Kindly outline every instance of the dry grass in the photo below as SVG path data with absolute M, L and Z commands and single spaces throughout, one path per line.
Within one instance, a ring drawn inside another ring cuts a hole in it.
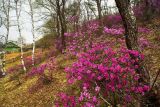
M 57 71 L 54 71 L 53 78 L 54 78 L 52 82 L 51 83 L 47 85 L 43 85 L 43 87 L 40 87 L 36 89 L 37 90 L 32 92 L 32 94 L 29 90 L 35 85 L 38 78 L 36 77 L 26 79 L 24 78 L 24 74 L 22 75 L 20 75 L 20 81 L 23 83 L 20 85 L 19 86 L 17 80 L 13 80 L 11 81 L 9 80 L 9 76 L 7 76 L 4 78 L 0 80 L 0 107 L 53 107 L 55 98 L 56 100 L 56 96 L 59 92 L 66 91 L 67 91 L 69 87 L 67 87 L 66 73 L 64 72 L 62 68 L 66 67 L 64 66 L 68 66 L 75 60 L 63 60 L 65 59 L 63 55 L 59 55 L 56 59 L 57 59 L 57 63 L 59 64 Z M 71 87 L 70 88 L 71 90 Z

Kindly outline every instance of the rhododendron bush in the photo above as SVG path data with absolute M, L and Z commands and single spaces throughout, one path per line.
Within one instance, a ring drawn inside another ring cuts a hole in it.
M 100 28 L 97 26 L 99 26 L 98 23 L 94 22 L 95 23 L 90 23 L 86 29 L 86 31 L 80 30 L 78 32 L 66 33 L 65 34 L 67 41 L 66 39 L 67 46 L 66 50 L 68 54 L 75 55 L 76 55 L 80 52 L 83 52 L 91 48 L 93 44 L 97 43 L 108 42 L 112 42 L 105 45 L 109 45 L 111 46 L 115 44 L 113 43 L 118 43 L 117 41 L 111 40 L 113 41 L 104 39 L 104 38 L 111 37 L 115 37 L 117 40 L 119 37 L 119 40 L 125 42 L 124 39 L 124 29 L 121 27 L 115 27 L 111 28 L 107 27 L 104 27 L 103 31 L 103 35 L 99 36 L 96 35 L 98 35 L 97 32 Z M 149 44 L 149 43 L 145 38 L 141 37 L 138 42 L 139 42 L 140 46 L 142 49 L 150 45 Z M 146 28 L 140 27 L 139 26 L 138 30 L 140 34 L 145 34 L 149 32 L 150 32 L 150 30 Z M 58 46 L 60 46 L 59 44 Z M 121 44 L 122 46 L 122 43 Z
M 48 71 L 50 75 L 49 76 L 50 79 L 52 79 L 52 73 L 56 68 L 56 64 L 55 59 L 56 58 L 53 57 L 49 58 L 48 63 L 42 64 L 41 65 L 37 67 L 33 67 L 28 73 L 28 76 L 31 76 L 29 77 L 34 76 L 39 76 L 44 78 L 48 78 L 48 77 L 45 73 L 45 71 Z
M 144 93 L 145 92 L 149 90 L 149 86 L 140 84 L 138 82 L 140 75 L 136 73 L 136 69 L 139 69 L 138 62 L 144 59 L 144 56 L 137 51 L 133 50 L 128 50 L 124 48 L 117 50 L 116 51 L 102 44 L 96 44 L 98 45 L 94 45 L 91 49 L 86 52 L 79 54 L 78 55 L 78 61 L 74 63 L 71 67 L 67 67 L 65 70 L 67 73 L 68 83 L 72 84 L 76 81 L 80 81 L 81 93 L 80 91 L 79 97 L 75 98 L 76 97 L 70 97 L 65 94 L 61 97 L 63 99 L 62 102 L 56 102 L 56 105 L 62 104 L 65 107 L 74 107 L 78 106 L 89 107 L 94 107 L 99 105 L 105 102 L 108 105 L 117 105 L 119 104 L 128 106 L 127 105 L 131 104 L 131 102 L 135 101 L 138 95 L 143 95 Z M 130 54 L 131 55 L 137 58 L 135 60 L 130 58 Z
M 77 56 L 77 62 L 73 63 L 71 67 L 66 67 L 65 70 L 67 74 L 68 83 L 72 85 L 73 84 L 78 82 L 80 89 L 78 89 L 78 95 L 62 93 L 58 94 L 58 98 L 55 102 L 56 107 L 94 107 L 106 105 L 111 106 L 121 105 L 124 106 L 130 106 L 136 102 L 145 92 L 149 91 L 150 87 L 146 85 L 139 83 L 139 78 L 140 80 L 141 75 L 136 72 L 141 69 L 139 65 L 140 62 L 143 61 L 144 57 L 142 54 L 135 50 L 130 50 L 126 49 L 125 38 L 124 34 L 125 32 L 124 28 L 120 25 L 121 21 L 121 18 L 119 14 L 107 17 L 107 21 L 112 20 L 118 24 L 112 24 L 103 23 L 103 26 L 100 26 L 99 22 L 95 20 L 89 21 L 87 23 L 83 23 L 81 27 L 77 31 L 73 32 L 65 33 L 67 46 L 66 51 L 67 55 L 72 55 Z M 138 27 L 138 32 L 141 36 L 137 39 L 141 49 L 147 48 L 150 44 L 149 41 L 144 36 L 152 30 L 145 27 Z M 132 55 L 135 59 L 131 58 Z
M 95 21 L 91 21 L 93 22 L 89 22 L 84 25 L 83 24 L 83 29 L 81 29 L 78 31 L 77 32 L 65 33 L 65 35 L 67 39 L 67 52 L 70 54 L 75 55 L 80 52 L 83 51 L 88 50 L 91 46 L 92 48 L 93 41 L 96 35 L 96 33 L 99 29 L 99 23 Z M 85 28 L 87 29 L 84 29 Z
M 104 27 L 104 33 L 114 35 L 120 35 L 124 34 L 124 32 L 125 30 L 121 27 L 116 26 L 112 28 Z M 149 33 L 150 31 L 150 29 L 141 27 L 138 27 L 138 32 L 141 33 Z
M 133 9 L 136 17 L 139 19 L 146 18 L 146 16 L 147 18 L 146 13 L 148 14 L 148 11 L 150 16 L 155 15 L 157 15 L 158 16 L 160 12 L 160 1 L 158 0 L 142 0 L 140 1 L 139 2 L 136 6 L 135 5 Z
M 35 60 L 35 65 L 38 65 L 46 59 L 48 59 L 49 58 L 55 54 L 55 51 L 48 51 L 50 52 L 40 53 L 42 52 L 37 53 L 34 60 Z M 26 57 L 25 56 L 24 61 L 25 65 L 27 70 L 29 70 L 33 67 L 32 64 L 32 57 L 30 56 Z M 13 73 L 19 71 L 24 71 L 22 70 L 23 66 L 20 64 L 19 64 L 15 67 L 16 66 L 11 67 L 8 69 L 8 73 Z

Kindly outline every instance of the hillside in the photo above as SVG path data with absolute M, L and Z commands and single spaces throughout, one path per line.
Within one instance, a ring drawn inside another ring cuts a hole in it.
M 75 57 L 68 56 L 65 54 L 59 54 L 57 55 L 55 54 L 51 57 L 54 57 L 56 62 L 56 66 L 58 66 L 52 72 L 52 77 L 53 79 L 48 83 L 47 84 L 37 76 L 30 77 L 26 77 L 26 73 L 24 74 L 18 74 L 20 82 L 22 83 L 20 85 L 17 81 L 17 77 L 13 76 L 16 74 L 10 74 L 5 77 L 0 79 L 0 97 L 1 107 L 15 106 L 22 107 L 20 106 L 31 107 L 50 107 L 54 105 L 54 102 L 57 97 L 58 93 L 63 92 L 65 92 L 73 94 L 73 90 L 77 93 L 78 89 L 79 90 L 76 84 L 72 85 L 69 88 L 68 85 L 66 77 L 66 71 L 65 73 L 64 68 L 70 66 L 73 62 L 77 61 Z M 160 65 L 160 47 L 159 36 L 160 32 L 158 28 L 152 28 L 156 25 L 160 25 L 158 21 L 160 20 L 157 19 L 153 20 L 151 24 L 149 24 L 145 27 L 151 31 L 147 32 L 142 32 L 141 35 L 144 39 L 141 41 L 144 46 L 143 48 L 143 52 L 145 55 L 145 61 L 147 65 L 152 77 L 155 77 L 158 69 L 159 69 Z M 117 37 L 112 36 L 108 36 L 108 34 L 104 35 L 94 38 L 91 39 L 95 40 L 94 39 L 99 43 L 99 41 L 107 42 L 107 44 L 105 45 L 111 46 L 115 49 L 121 45 L 123 45 L 119 42 L 116 42 L 116 44 L 111 44 L 117 41 Z M 46 59 L 40 63 L 46 64 L 44 63 L 49 63 L 49 59 Z M 160 83 L 159 79 L 156 83 L 157 85 L 160 84 Z M 152 82 L 153 80 L 155 78 L 152 78 Z M 123 42 L 123 37 L 122 40 Z
M 0 3 L 0 14 L 4 17 L 1 17 L 0 30 L 4 31 L 0 36 L 0 107 L 158 107 L 160 104 L 160 0 L 55 0 L 6 0 L 2 0 Z M 16 40 L 19 45 L 7 40 Z M 23 44 L 32 42 L 32 44 L 25 45 Z

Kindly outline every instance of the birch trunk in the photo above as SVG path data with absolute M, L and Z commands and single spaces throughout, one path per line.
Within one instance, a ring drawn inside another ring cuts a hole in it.
M 0 57 L 0 78 L 4 76 L 5 74 L 5 70 L 6 72 L 5 67 L 5 62 L 4 58 L 5 60 L 4 56 L 5 58 L 5 53 L 3 52 L 1 53 L 0 54 L 1 54 Z
M 16 11 L 17 23 L 19 35 L 21 39 L 21 44 L 20 49 L 21 47 L 20 51 L 21 49 L 21 61 L 23 68 L 23 69 L 26 73 L 26 68 L 24 62 L 24 58 L 23 47 L 23 43 L 21 31 L 19 20 L 20 14 L 20 12 L 18 12 L 18 1 L 15 1 L 16 7 Z
M 32 5 L 32 1 L 30 0 L 28 0 L 30 8 L 30 13 L 32 25 L 32 30 L 33 42 L 32 55 L 32 64 L 34 67 L 35 64 L 35 60 L 34 62 L 35 56 L 35 32 L 34 28 L 35 30 L 34 21 L 34 14 Z
M 6 2 L 3 0 L 2 3 L 2 7 L 4 11 L 4 13 L 6 17 L 6 25 L 5 26 L 7 31 L 5 39 L 5 43 L 3 44 L 6 44 L 8 40 L 10 28 L 10 14 L 11 2 L 12 1 L 8 0 L 8 2 Z M 7 53 L 3 53 L 4 55 L 3 60 L 2 58 L 2 62 L 3 62 L 4 62 L 4 63 L 1 63 L 4 65 L 2 67 L 4 74 L 6 70 L 5 69 L 5 65 L 6 67 L 5 63 L 5 59 L 6 61 L 5 57 L 6 55 L 5 54 Z M 7 5 L 4 4 L 7 3 Z
M 2 59 L 0 57 L 0 78 L 3 77 L 3 68 L 2 63 Z

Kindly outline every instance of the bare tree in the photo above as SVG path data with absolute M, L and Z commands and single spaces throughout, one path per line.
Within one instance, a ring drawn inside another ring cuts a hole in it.
M 34 66 L 35 52 L 35 32 L 34 19 L 34 13 L 32 3 L 33 1 L 32 0 L 28 0 L 29 5 L 30 9 L 30 13 L 32 25 L 32 29 L 33 43 L 32 56 L 32 65 Z
M 20 19 L 21 7 L 22 5 L 21 0 L 14 0 L 16 13 L 17 22 L 17 26 L 19 34 L 19 37 L 22 38 L 24 38 L 22 36 L 20 24 Z M 20 45 L 21 49 L 21 61 L 23 68 L 23 69 L 26 73 L 26 68 L 24 63 L 24 59 L 23 46 L 23 42 L 21 39 L 21 47 Z M 19 7 L 19 8 L 18 9 L 18 7 Z
M 1 41 L 3 41 L 3 45 L 4 45 L 3 48 L 3 49 L 8 40 L 8 37 L 9 37 L 9 32 L 10 32 L 10 9 L 11 9 L 11 1 L 9 0 L 8 1 L 3 0 L 1 1 L 2 4 L 1 4 L 1 11 L 3 15 L 3 18 L 1 17 L 1 26 L 3 24 L 6 29 L 6 35 L 4 37 L 2 36 L 1 37 L 3 37 L 3 39 L 1 38 Z M 6 53 L 3 51 L 3 53 L 0 55 L 3 56 L 1 60 L 2 60 L 2 68 L 4 73 L 5 72 L 5 61 L 6 59 L 5 59 Z M 5 38 L 5 40 L 4 39 Z
M 58 39 L 60 36 L 62 48 L 60 49 L 61 53 L 63 49 L 64 51 L 66 46 L 64 33 L 67 31 L 66 18 L 65 12 L 66 2 L 68 0 L 43 0 L 41 1 L 43 2 L 39 3 L 42 7 L 46 9 L 50 12 L 51 18 L 56 18 L 56 24 L 57 28 L 56 31 Z
M 4 25 L 7 31 L 6 34 L 6 41 L 7 43 L 10 29 L 10 13 L 11 5 L 11 1 L 10 0 L 4 1 L 6 0 L 2 0 L 2 11 L 4 15 Z
M 84 2 L 85 12 L 87 13 L 83 14 L 87 16 L 85 16 L 87 20 L 93 19 L 93 18 L 97 17 L 96 13 L 96 9 L 94 5 L 95 5 L 94 2 L 90 1 L 92 0 L 88 0 Z
M 59 36 L 61 36 L 62 48 L 60 51 L 62 52 L 66 47 L 65 38 L 64 34 L 67 30 L 66 22 L 65 15 L 65 10 L 66 0 L 59 1 L 61 0 L 56 0 L 56 6 L 57 14 L 59 18 L 61 31 L 61 35 Z

